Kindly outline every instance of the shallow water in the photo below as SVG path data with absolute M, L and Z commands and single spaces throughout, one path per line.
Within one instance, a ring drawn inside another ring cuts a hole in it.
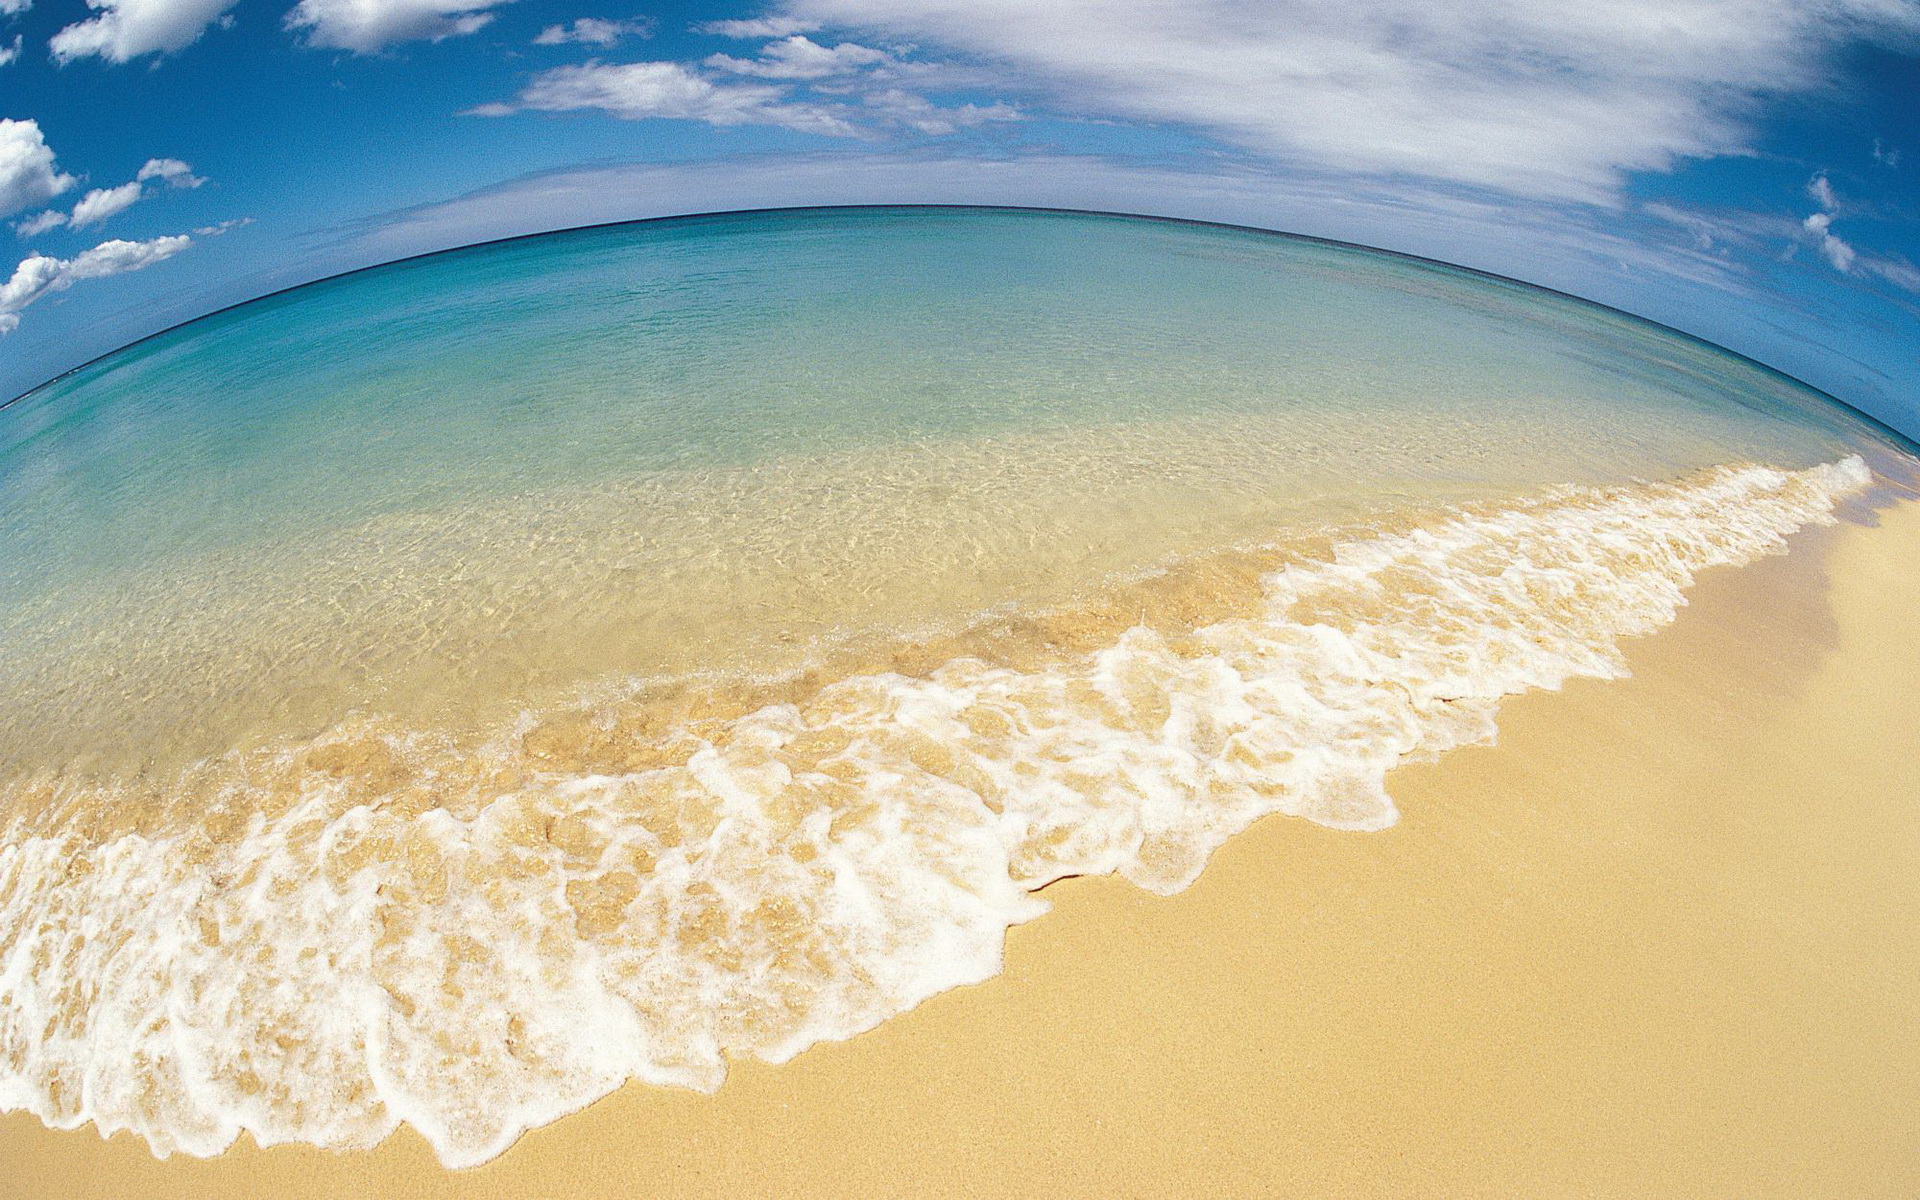
M 408 1120 L 458 1165 L 633 1078 L 713 1088 L 729 1053 L 780 1059 L 996 971 L 1003 929 L 1045 909 L 1031 891 L 1064 874 L 1117 871 L 1156 891 L 1185 887 L 1221 840 L 1270 811 L 1363 830 L 1392 821 L 1382 779 L 1396 763 L 1490 736 L 1501 696 L 1619 670 L 1618 641 L 1664 626 L 1699 569 L 1751 561 L 1868 485 L 1867 459 L 1905 454 L 1825 398 L 1745 361 L 1604 309 L 1448 268 L 1276 236 L 1133 219 L 966 210 L 868 210 L 706 218 L 556 234 L 385 267 L 241 307 L 129 349 L 0 410 L 0 910 L 0 1105 L 141 1132 L 159 1149 L 214 1153 L 237 1134 L 361 1146 Z

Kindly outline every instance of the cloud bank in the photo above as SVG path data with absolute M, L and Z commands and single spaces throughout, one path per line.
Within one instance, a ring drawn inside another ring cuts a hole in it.
M 1920 6 L 1893 0 L 1604 0 L 1490 0 L 1470 5 L 1439 5 L 1420 0 L 1180 0 L 789 0 L 784 20 L 908 40 L 991 65 L 1065 109 L 1089 115 L 1178 123 L 1294 166 L 1375 176 L 1439 180 L 1542 198 L 1612 205 L 1633 172 L 1669 170 L 1682 160 L 1748 151 L 1750 119 L 1763 98 L 1824 88 L 1831 58 L 1844 43 L 1863 37 L 1910 38 L 1920 33 Z

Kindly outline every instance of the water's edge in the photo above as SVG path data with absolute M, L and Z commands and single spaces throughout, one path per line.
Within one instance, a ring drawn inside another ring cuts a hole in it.
M 30 1109 L 50 1125 L 138 1131 L 160 1153 L 217 1154 L 245 1129 L 258 1141 L 363 1148 L 412 1123 L 450 1166 L 472 1165 L 632 1079 L 713 1090 L 731 1054 L 783 1061 L 816 1041 L 849 1037 L 937 992 L 998 973 L 1005 928 L 1046 911 L 1034 892 L 1062 876 L 1115 872 L 1160 894 L 1188 886 L 1215 847 L 1262 815 L 1281 812 L 1343 829 L 1381 829 L 1396 818 L 1384 781 L 1394 766 L 1492 738 L 1502 697 L 1625 671 L 1619 643 L 1670 624 L 1697 572 L 1774 553 L 1870 483 L 1866 464 L 1854 458 L 1801 472 L 1729 465 L 1669 483 L 1558 489 L 1529 502 L 1444 514 L 1411 529 L 1352 539 L 1257 575 L 1244 603 L 1203 623 L 1132 623 L 1109 614 L 1060 626 L 1024 657 L 937 653 L 923 670 L 849 673 L 740 711 L 614 695 L 584 709 L 528 715 L 477 749 L 372 724 L 338 729 L 231 775 L 196 828 L 162 820 L 144 831 L 19 825 L 0 853 L 0 1109 Z M 48 795 L 40 812 L 105 810 L 110 798 Z

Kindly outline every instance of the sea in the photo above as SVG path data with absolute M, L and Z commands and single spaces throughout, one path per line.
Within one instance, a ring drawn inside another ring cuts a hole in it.
M 138 342 L 0 407 L 0 1108 L 144 1136 L 157 1154 L 215 1155 L 238 1138 L 364 1148 L 407 1122 L 459 1168 L 631 1081 L 713 1091 L 737 1058 L 780 1061 L 998 972 L 1007 928 L 1046 912 L 1045 886 L 1066 876 L 1116 873 L 1155 893 L 1184 889 L 1224 840 L 1269 814 L 1365 833 L 1393 824 L 1392 769 L 1495 737 L 1503 697 L 1626 672 L 1621 645 L 1670 624 L 1700 571 L 1754 562 L 1853 503 L 1913 448 L 1830 398 L 1750 360 L 1609 308 L 1446 264 L 1263 231 L 1105 214 L 923 207 L 770 211 L 668 219 L 543 234 L 396 262 L 264 297 Z

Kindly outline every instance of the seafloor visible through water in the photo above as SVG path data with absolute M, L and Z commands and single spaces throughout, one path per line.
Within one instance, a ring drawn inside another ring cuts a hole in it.
M 238 1135 L 361 1147 L 408 1121 L 460 1166 L 632 1079 L 713 1089 L 730 1054 L 779 1060 L 997 971 L 1005 928 L 1046 910 L 1034 891 L 1060 876 L 1115 871 L 1160 892 L 1185 887 L 1222 840 L 1269 812 L 1367 830 L 1395 819 L 1382 781 L 1395 764 L 1491 736 L 1501 697 L 1621 670 L 1620 641 L 1668 624 L 1698 571 L 1774 553 L 1910 453 L 1830 400 L 1750 362 L 1606 309 L 1434 264 L 1273 235 L 1139 219 L 992 210 L 878 208 L 707 217 L 546 235 L 390 265 L 247 304 L 124 350 L 0 409 L 0 1106 L 140 1133 L 160 1152 L 215 1153 Z

